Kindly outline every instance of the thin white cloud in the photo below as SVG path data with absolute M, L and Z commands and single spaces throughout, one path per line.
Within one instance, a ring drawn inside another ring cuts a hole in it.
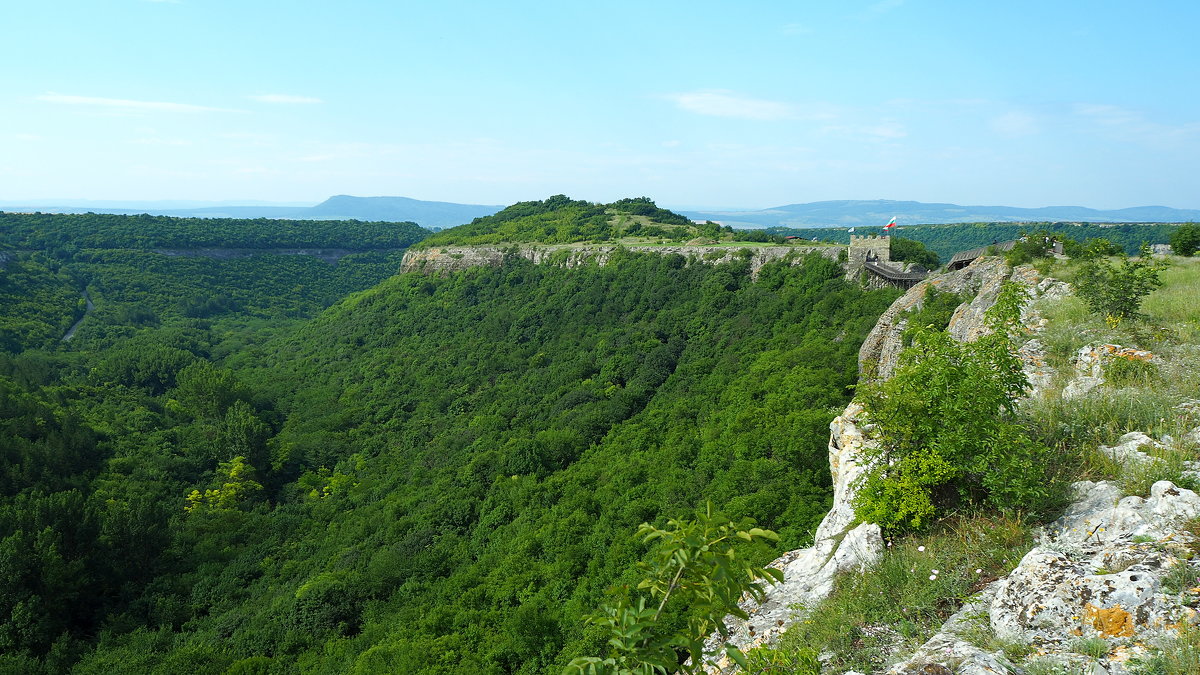
M 908 135 L 904 126 L 897 122 L 892 121 L 888 121 L 875 125 L 867 126 L 862 128 L 861 132 L 866 135 L 882 139 L 896 139 L 905 137 Z
M 1075 104 L 1074 109 L 1076 114 L 1090 119 L 1100 124 L 1108 126 L 1120 126 L 1142 122 L 1142 116 L 1137 112 L 1114 105 L 1104 104 Z
M 702 91 L 668 94 L 664 97 L 672 101 L 683 110 L 701 115 L 764 121 L 801 117 L 800 111 L 796 106 L 786 103 L 742 96 L 726 90 L 700 90 Z
M 868 6 L 863 13 L 865 18 L 876 17 L 882 15 L 904 4 L 904 0 L 881 0 Z
M 262 94 L 249 96 L 248 98 L 259 102 L 277 104 L 314 104 L 323 103 L 323 99 L 312 97 L 281 94 Z
M 126 111 L 141 111 L 187 113 L 222 112 L 244 112 L 238 110 L 171 102 L 149 101 L 68 95 L 51 92 L 35 97 L 40 101 L 59 104 L 116 109 Z
M 1013 111 L 992 118 L 989 122 L 989 127 L 995 132 L 1003 136 L 1014 138 L 1032 135 L 1038 133 L 1038 124 L 1036 119 L 1028 113 L 1017 111 Z
M 843 137 L 853 140 L 878 142 L 905 138 L 908 134 L 906 128 L 899 122 L 888 120 L 877 124 L 859 125 L 829 125 L 820 130 L 823 134 Z
M 1179 124 L 1167 124 L 1147 119 L 1141 111 L 1108 104 L 1079 103 L 1073 106 L 1073 112 L 1077 117 L 1090 122 L 1094 131 L 1118 138 L 1168 147 L 1179 147 L 1175 144 L 1183 142 L 1191 142 L 1200 137 L 1200 122 L 1190 122 Z

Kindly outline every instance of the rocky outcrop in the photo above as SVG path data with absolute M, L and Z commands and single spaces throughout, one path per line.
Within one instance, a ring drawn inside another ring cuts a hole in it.
M 866 381 L 887 379 L 895 369 L 899 355 L 903 348 L 902 335 L 907 325 L 907 314 L 922 307 L 924 299 L 930 288 L 950 293 L 973 296 L 972 300 L 959 306 L 952 317 L 947 329 L 954 339 L 971 342 L 987 332 L 986 312 L 995 302 L 1004 283 L 1012 280 L 1028 288 L 1030 299 L 1066 297 L 1070 292 L 1068 285 L 1053 279 L 1042 279 L 1032 267 L 1010 268 L 1001 257 L 984 257 L 964 268 L 929 277 L 910 289 L 884 312 L 861 346 L 859 356 L 860 377 Z M 1043 381 L 1045 362 L 1038 363 L 1040 345 L 1032 345 L 1024 354 L 1029 357 L 1027 374 L 1037 381 Z M 1036 331 L 1044 322 L 1028 302 L 1021 317 L 1030 331 Z
M 1086 395 L 1105 381 L 1104 374 L 1106 366 L 1119 359 L 1131 362 L 1138 362 L 1159 365 L 1163 360 L 1151 352 L 1133 348 L 1126 348 L 1119 345 L 1105 343 L 1098 345 L 1084 345 L 1074 359 L 1074 372 L 1072 377 L 1063 387 L 1061 397 L 1066 401 Z
M 1148 498 L 1125 496 L 1114 483 L 1085 481 L 1074 484 L 1075 501 L 1060 519 L 1045 529 L 1040 545 L 1026 554 L 1013 572 L 990 585 L 950 619 L 938 633 L 909 658 L 886 671 L 894 675 L 919 672 L 934 665 L 969 674 L 1021 672 L 1000 651 L 976 644 L 984 634 L 1009 643 L 1027 644 L 1040 661 L 1083 672 L 1123 675 L 1129 658 L 1144 653 L 1147 644 L 1171 636 L 1182 623 L 1196 623 L 1196 612 L 1188 606 L 1198 600 L 1194 586 L 1200 567 L 1189 561 L 1196 540 L 1188 525 L 1200 516 L 1200 495 L 1164 480 L 1153 485 Z M 1106 655 L 1086 657 L 1075 647 L 1083 639 L 1105 640 Z M 1168 583 L 1171 574 L 1185 582 Z
M 864 423 L 862 406 L 853 402 L 830 424 L 829 461 L 834 484 L 833 505 L 819 526 L 812 547 L 789 552 L 771 564 L 784 572 L 784 582 L 770 587 L 761 605 L 746 599 L 741 607 L 749 616 L 748 620 L 727 620 L 729 635 L 724 641 L 745 650 L 772 641 L 831 592 L 837 573 L 866 568 L 882 555 L 884 548 L 879 526 L 855 523 L 853 505 L 856 483 L 863 473 L 863 449 L 872 446 L 871 425 Z M 974 294 L 974 298 L 959 307 L 947 328 L 959 340 L 974 340 L 986 331 L 985 313 L 995 302 L 1005 281 L 1014 280 L 1027 288 L 1029 298 L 1062 296 L 1070 292 L 1066 285 L 1052 279 L 1041 279 L 1032 268 L 1010 269 L 1000 258 L 982 258 L 964 269 L 930 278 L 908 291 L 884 313 L 860 351 L 860 371 L 874 367 L 877 377 L 890 377 L 902 346 L 900 340 L 906 312 L 919 306 L 930 286 L 958 294 Z M 929 649 L 954 652 L 966 660 L 997 670 L 957 671 L 953 672 L 1004 672 L 1002 657 L 996 657 L 947 633 L 942 644 L 933 644 Z M 1036 382 L 1048 382 L 1051 376 L 1036 336 L 1020 350 L 1027 374 Z M 1021 317 L 1033 335 L 1045 323 L 1027 302 Z M 719 636 L 711 637 L 708 646 L 714 653 L 722 643 Z M 717 671 L 727 671 L 733 665 L 721 660 Z
M 883 380 L 889 377 L 897 364 L 898 356 L 903 349 L 902 335 L 908 324 L 907 317 L 910 312 L 921 308 L 930 288 L 957 294 L 974 294 L 987 283 L 994 285 L 1007 278 L 1011 272 L 1001 258 L 985 258 L 963 269 L 932 276 L 914 286 L 892 304 L 880 317 L 860 348 L 859 356 L 860 380 Z M 956 314 L 956 318 L 960 324 L 964 320 Z
M 861 570 L 875 561 L 883 549 L 881 531 L 877 525 L 864 523 L 856 525 L 852 503 L 856 484 L 863 471 L 860 461 L 862 447 L 873 443 L 859 425 L 862 408 L 853 402 L 831 425 L 829 458 L 834 490 L 833 506 L 819 525 L 812 546 L 790 552 L 772 562 L 771 566 L 783 571 L 784 581 L 768 588 L 765 600 L 760 604 L 748 599 L 740 607 L 749 614 L 749 620 L 727 622 L 730 636 L 723 640 L 717 635 L 709 639 L 708 649 L 715 652 L 724 643 L 734 644 L 743 650 L 774 641 L 791 624 L 798 607 L 812 606 L 830 594 L 836 575 L 841 572 Z M 733 665 L 727 661 L 719 664 L 723 670 Z
M 605 264 L 619 246 L 574 244 L 566 245 L 475 246 L 451 246 L 411 249 L 404 255 L 400 272 L 418 272 L 426 274 L 440 274 L 477 266 L 499 266 L 510 254 L 541 264 L 556 264 L 568 267 L 575 267 L 586 264 Z M 713 263 L 729 262 L 740 256 L 748 255 L 752 277 L 756 278 L 761 267 L 768 262 L 790 258 L 797 262 L 807 253 L 816 253 L 836 261 L 845 247 L 835 246 L 774 246 L 746 247 L 681 245 L 677 246 L 627 246 L 622 248 L 629 251 L 658 253 L 663 255 L 676 254 Z

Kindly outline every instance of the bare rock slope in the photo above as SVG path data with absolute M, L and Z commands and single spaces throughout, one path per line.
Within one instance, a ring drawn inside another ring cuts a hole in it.
M 1165 481 L 1155 484 L 1149 498 L 1125 497 L 1114 483 L 1075 483 L 1075 502 L 1060 520 L 1046 529 L 1042 544 L 1028 553 L 1013 573 L 991 584 L 946 623 L 943 629 L 909 658 L 893 666 L 888 673 L 1021 673 L 999 650 L 986 650 L 965 637 L 983 631 L 1002 639 L 1028 642 L 1065 667 L 1084 667 L 1083 656 L 1072 651 L 1074 643 L 1085 637 L 1157 639 L 1173 626 L 1194 616 L 1182 595 L 1168 593 L 1163 579 L 1187 557 L 1183 545 L 1193 541 L 1184 524 L 1200 514 L 1200 496 Z M 856 479 L 862 474 L 862 449 L 872 444 L 870 424 L 863 424 L 861 405 L 853 402 L 831 425 L 829 455 L 834 484 L 834 505 L 819 527 L 812 547 L 787 553 L 772 564 L 784 571 L 784 582 L 770 588 L 763 604 L 745 601 L 748 621 L 728 620 L 729 642 L 745 650 L 772 641 L 832 591 L 835 574 L 869 566 L 883 554 L 883 543 L 876 525 L 855 524 L 852 505 Z M 1030 299 L 1065 297 L 1071 289 L 1060 281 L 1040 278 L 1030 267 L 1010 268 L 997 258 L 984 258 L 962 270 L 932 277 L 909 290 L 886 311 L 860 350 L 860 367 L 866 377 L 887 378 L 894 371 L 908 311 L 919 308 L 930 287 L 974 296 L 956 310 L 947 331 L 958 340 L 970 341 L 987 332 L 985 316 L 1006 280 L 1023 284 Z M 1029 302 L 1022 313 L 1029 337 L 1020 351 L 1032 388 L 1028 395 L 1037 396 L 1054 375 L 1045 362 L 1037 333 L 1046 324 Z M 1120 657 L 1104 662 L 1086 664 L 1095 675 L 1125 674 Z M 1139 438 L 1122 439 L 1125 456 L 1154 441 Z M 1138 650 L 1133 647 L 1120 653 L 1126 658 Z M 720 638 L 714 635 L 709 646 L 719 646 Z

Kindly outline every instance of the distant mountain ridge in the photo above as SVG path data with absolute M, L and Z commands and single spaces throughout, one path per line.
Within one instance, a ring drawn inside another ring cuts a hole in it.
M 348 220 L 398 222 L 409 221 L 428 228 L 446 228 L 468 223 L 476 218 L 493 214 L 501 210 L 503 206 L 478 205 L 418 200 L 404 197 L 357 197 L 346 195 L 336 195 L 314 206 L 230 205 L 178 208 L 151 203 L 122 207 L 112 201 L 102 207 L 76 204 L 68 205 L 0 205 L 0 211 L 40 211 L 46 213 L 74 213 L 143 214 L 182 217 L 219 218 L 265 218 L 307 220 Z
M 680 211 L 694 220 L 711 220 L 737 227 L 749 228 L 784 227 L 825 227 L 882 225 L 895 216 L 899 225 L 980 222 L 1177 222 L 1200 221 L 1200 210 L 1177 209 L 1160 206 L 1148 206 L 1111 210 L 1100 210 L 1077 206 L 1052 206 L 1036 208 L 997 206 L 965 206 L 947 203 L 925 203 L 913 201 L 873 200 L 837 200 L 788 205 L 753 211 Z

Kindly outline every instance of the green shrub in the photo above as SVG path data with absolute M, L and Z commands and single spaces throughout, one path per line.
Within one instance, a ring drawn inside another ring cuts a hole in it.
M 1090 260 L 1080 268 L 1075 279 L 1076 294 L 1095 312 L 1117 320 L 1141 318 L 1140 307 L 1145 296 L 1162 284 L 1158 276 L 1164 265 L 1150 257 L 1148 247 L 1144 246 L 1140 258 L 1122 258 L 1120 264 L 1115 264 L 1106 259 Z
M 924 244 L 915 240 L 899 237 L 892 237 L 890 241 L 890 259 L 894 262 L 908 262 L 920 264 L 928 269 L 937 269 L 940 264 L 940 259 L 936 253 L 926 248 Z
M 954 313 L 960 305 L 969 299 L 956 293 L 938 290 L 935 286 L 929 286 L 919 308 L 915 308 L 906 313 L 908 326 L 902 334 L 902 343 L 906 346 L 910 346 L 917 331 L 921 329 L 944 330 L 949 324 Z
M 1028 437 L 1013 420 L 1015 402 L 1028 385 L 1011 337 L 1019 322 L 1022 289 L 1012 284 L 1004 289 L 987 317 L 993 332 L 972 343 L 958 343 L 943 331 L 919 329 L 891 379 L 865 388 L 864 402 L 870 421 L 877 425 L 878 449 L 866 451 L 869 466 L 855 498 L 857 516 L 886 528 L 920 528 L 957 503 L 981 499 L 1001 509 L 1044 512 L 1056 503 L 1055 477 L 1049 472 L 1048 448 Z
M 1052 257 L 1055 245 L 1063 239 L 1062 235 L 1053 234 L 1044 229 L 1032 233 L 1023 233 L 1014 245 L 1005 255 L 1007 263 L 1013 266 L 1030 263 L 1036 260 Z
M 765 646 L 761 646 L 746 652 L 745 656 L 747 664 L 746 671 L 757 674 L 766 674 L 775 673 L 791 675 L 821 675 L 822 670 L 818 652 L 814 649 L 806 647 L 795 651 L 782 650 Z
M 1123 255 L 1124 249 L 1105 238 L 1095 238 L 1083 243 L 1067 240 L 1064 244 L 1064 251 L 1069 257 L 1081 260 L 1090 260 L 1103 257 Z
M 1180 256 L 1193 256 L 1200 247 L 1200 226 L 1196 223 L 1187 223 L 1182 225 L 1170 235 L 1169 241 L 1173 253 Z

